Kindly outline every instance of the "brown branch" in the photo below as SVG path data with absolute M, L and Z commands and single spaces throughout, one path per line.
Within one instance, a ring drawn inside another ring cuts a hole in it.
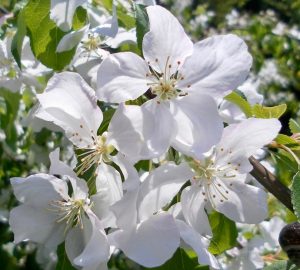
M 249 173 L 261 184 L 271 193 L 282 203 L 290 210 L 294 213 L 293 206 L 291 200 L 291 192 L 289 188 L 288 188 L 284 185 L 270 172 L 256 159 L 253 156 L 248 159 L 253 166 L 253 170 Z

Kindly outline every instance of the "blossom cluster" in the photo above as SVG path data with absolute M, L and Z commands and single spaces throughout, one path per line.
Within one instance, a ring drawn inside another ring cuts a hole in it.
M 236 107 L 232 108 L 223 98 L 242 85 L 248 77 L 252 62 L 252 58 L 244 41 L 236 35 L 230 34 L 213 36 L 193 44 L 176 18 L 166 9 L 157 5 L 149 5 L 146 9 L 149 20 L 149 30 L 144 36 L 142 42 L 142 56 L 129 52 L 111 53 L 100 45 L 103 41 L 99 36 L 106 36 L 105 45 L 114 49 L 124 42 L 134 42 L 131 33 L 117 26 L 115 6 L 112 16 L 103 21 L 100 27 L 86 26 L 65 36 L 58 45 L 57 51 L 67 51 L 79 44 L 76 54 L 69 70 L 54 74 L 49 80 L 45 90 L 36 95 L 37 103 L 31 113 L 31 121 L 40 127 L 61 131 L 73 146 L 75 165 L 60 159 L 60 149 L 55 149 L 50 155 L 51 166 L 48 173 L 43 172 L 24 177 L 17 177 L 10 179 L 14 194 L 21 205 L 12 209 L 9 219 L 15 242 L 31 241 L 40 245 L 50 254 L 64 241 L 67 257 L 76 269 L 106 269 L 109 258 L 117 250 L 121 250 L 128 258 L 145 267 L 157 267 L 170 259 L 179 247 L 187 246 L 197 253 L 199 264 L 209 265 L 213 269 L 222 269 L 222 264 L 208 250 L 213 233 L 208 215 L 215 211 L 221 213 L 231 220 L 245 224 L 258 224 L 268 216 L 266 192 L 260 187 L 249 184 L 247 179 L 252 168 L 249 158 L 271 142 L 278 134 L 282 124 L 276 119 L 246 118 Z M 27 71 L 34 65 L 41 65 L 31 60 L 26 68 L 10 77 L 6 76 L 12 63 L 0 62 L 0 77 L 2 85 L 28 83 Z M 61 22 L 59 1 L 52 1 L 52 18 L 62 29 L 69 30 L 75 9 L 86 1 L 77 1 L 67 19 Z M 250 90 L 243 93 L 255 104 L 263 102 L 261 96 Z M 137 170 L 135 165 L 142 161 L 147 162 L 149 171 Z M 41 67 L 38 72 L 48 72 L 47 68 Z M 177 158 L 169 157 L 176 152 Z M 114 112 L 108 119 L 108 112 Z

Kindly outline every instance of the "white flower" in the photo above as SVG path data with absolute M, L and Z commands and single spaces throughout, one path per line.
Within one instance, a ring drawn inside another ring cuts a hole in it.
M 259 237 L 255 237 L 248 241 L 243 237 L 239 237 L 238 239 L 241 246 L 241 248 L 240 249 L 236 248 L 230 250 L 225 253 L 229 254 L 232 258 L 230 261 L 226 263 L 226 265 L 223 269 L 230 270 L 253 270 L 262 269 L 264 265 L 264 262 L 260 254 L 260 248 L 263 242 L 263 240 Z
M 281 230 L 286 224 L 282 219 L 276 216 L 272 217 L 269 221 L 265 221 L 261 222 L 258 226 L 261 233 L 262 237 L 264 240 L 264 247 L 261 251 L 263 252 L 267 250 L 269 251 L 272 250 L 277 249 L 279 246 L 278 238 Z
M 193 45 L 176 18 L 164 8 L 157 6 L 152 6 L 147 8 L 150 24 L 150 30 L 143 38 L 143 53 L 145 60 L 130 52 L 112 54 L 103 61 L 98 70 L 98 88 L 96 92 L 99 99 L 108 102 L 121 102 L 132 99 L 136 99 L 150 89 L 149 93 L 156 97 L 142 105 L 143 110 L 149 111 L 156 119 L 154 123 L 157 134 L 153 134 L 151 146 L 157 156 L 163 154 L 170 145 L 182 152 L 188 152 L 193 151 L 199 155 L 206 151 L 220 139 L 222 124 L 217 112 L 215 103 L 212 97 L 223 96 L 245 80 L 253 60 L 247 51 L 247 47 L 241 39 L 233 35 L 218 36 L 204 40 Z
M 266 201 L 267 195 L 263 190 L 245 183 L 245 178 L 252 168 L 248 158 L 252 155 L 259 149 L 273 140 L 278 133 L 281 127 L 280 122 L 276 119 L 259 119 L 251 118 L 245 120 L 238 124 L 232 124 L 225 128 L 221 140 L 215 148 L 209 157 L 204 160 L 195 160 L 190 162 L 194 175 L 191 181 L 191 186 L 182 191 L 181 202 L 184 216 L 189 223 L 197 228 L 201 231 L 199 217 L 202 216 L 202 223 L 206 218 L 206 225 L 208 223 L 204 209 L 209 205 L 226 216 L 235 221 L 243 223 L 258 223 L 267 217 L 267 205 Z M 206 227 L 206 234 L 210 227 Z
M 109 257 L 109 247 L 105 232 L 100 220 L 91 210 L 91 201 L 88 197 L 88 189 L 86 184 L 83 180 L 69 176 L 67 177 L 72 185 L 72 194 L 70 197 L 67 182 L 52 175 L 44 174 L 38 174 L 23 178 L 19 177 L 10 179 L 16 197 L 22 204 L 11 210 L 9 222 L 15 237 L 15 244 L 25 240 L 29 240 L 37 243 L 44 244 L 47 249 L 54 251 L 58 244 L 65 240 L 65 245 L 67 254 L 73 265 L 81 269 L 87 269 L 90 267 L 96 267 L 106 263 Z
M 120 230 L 109 235 L 112 244 L 119 248 L 130 258 L 142 265 L 148 267 L 154 267 L 162 264 L 172 256 L 180 244 L 179 240 L 180 238 L 197 252 L 200 263 L 218 266 L 212 255 L 208 253 L 207 249 L 208 243 L 196 232 L 192 228 L 182 221 L 178 219 L 174 219 L 171 214 L 162 210 L 169 202 L 178 192 L 185 181 L 177 177 L 184 175 L 188 178 L 193 175 L 186 163 L 178 166 L 172 163 L 163 165 L 149 173 L 149 174 L 137 190 L 126 193 L 122 199 L 112 206 L 112 210 L 115 213 Z
M 119 121 L 125 123 L 127 111 L 131 112 L 135 107 L 126 109 L 122 104 L 115 113 L 106 132 L 101 135 L 97 135 L 97 131 L 103 119 L 103 115 L 97 104 L 97 100 L 94 91 L 78 74 L 70 72 L 65 72 L 55 75 L 49 80 L 45 93 L 37 95 L 41 107 L 36 116 L 41 119 L 51 122 L 63 129 L 68 139 L 74 144 L 77 149 L 84 150 L 79 156 L 80 165 L 76 169 L 78 176 L 89 170 L 93 165 L 97 166 L 96 174 L 103 175 L 121 180 L 120 173 L 107 163 L 115 162 L 119 167 L 128 181 L 125 182 L 126 188 L 131 188 L 139 182 L 137 173 L 132 164 L 131 158 L 134 152 L 138 152 L 139 145 L 134 130 L 127 126 L 126 129 L 121 129 L 118 124 Z M 116 149 L 120 152 L 116 155 L 111 155 Z M 113 134 L 115 133 L 120 137 L 117 139 Z
M 267 215 L 267 205 L 266 201 L 267 195 L 263 190 L 245 183 L 246 174 L 251 171 L 252 167 L 248 159 L 253 154 L 260 148 L 274 139 L 278 133 L 280 128 L 280 122 L 275 119 L 247 119 L 238 124 L 232 124 L 225 128 L 221 141 L 215 147 L 208 157 L 200 160 L 192 159 L 188 163 L 191 168 L 189 173 L 180 171 L 171 172 L 176 175 L 169 178 L 169 173 L 159 175 L 156 181 L 160 183 L 156 188 L 145 180 L 141 186 L 147 187 L 143 193 L 150 194 L 143 200 L 146 202 L 152 202 L 152 207 L 156 207 L 157 200 L 147 199 L 152 194 L 160 194 L 159 198 L 163 198 L 164 204 L 170 202 L 185 182 L 190 179 L 191 185 L 183 190 L 181 194 L 181 200 L 182 212 L 187 223 L 201 234 L 211 234 L 211 230 L 205 210 L 212 207 L 226 216 L 235 221 L 245 223 L 257 223 L 263 220 Z M 146 208 L 152 208 L 148 204 Z M 184 164 L 180 166 L 188 166 Z
M 147 12 L 150 20 L 150 31 L 144 36 L 143 43 L 143 53 L 145 60 L 132 53 L 118 53 L 110 56 L 101 66 L 99 70 L 97 95 L 101 100 L 112 102 L 121 102 L 130 99 L 135 99 L 144 93 L 150 88 L 152 92 L 158 96 L 158 100 L 165 100 L 189 93 L 199 92 L 213 95 L 217 94 L 223 96 L 226 92 L 236 88 L 240 84 L 242 83 L 248 74 L 252 61 L 251 57 L 244 42 L 236 36 L 232 35 L 217 36 L 204 40 L 193 45 L 176 18 L 169 12 L 165 9 L 159 6 L 152 6 L 147 8 Z
M 41 76 L 50 71 L 44 66 L 39 62 L 35 58 L 32 52 L 30 47 L 29 38 L 25 37 L 23 44 L 21 57 L 22 63 L 22 71 L 18 66 L 12 55 L 11 51 L 11 47 L 12 37 L 10 35 L 3 40 L 0 40 L 0 87 L 3 87 L 13 92 L 19 92 L 23 84 L 25 84 L 30 87 L 40 88 L 42 87 L 36 78 L 37 76 Z

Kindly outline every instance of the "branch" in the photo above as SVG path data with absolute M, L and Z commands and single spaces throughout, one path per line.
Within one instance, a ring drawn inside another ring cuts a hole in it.
M 256 159 L 253 156 L 248 159 L 253 166 L 253 170 L 249 173 L 261 184 L 271 193 L 282 203 L 291 211 L 294 212 L 293 207 L 291 200 L 291 192 L 289 188 L 288 188 L 284 185 L 270 172 Z

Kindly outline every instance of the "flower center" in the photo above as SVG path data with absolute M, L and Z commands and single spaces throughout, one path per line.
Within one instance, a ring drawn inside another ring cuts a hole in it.
M 66 224 L 65 231 L 66 232 L 72 227 L 76 226 L 80 226 L 81 230 L 83 228 L 82 215 L 84 213 L 85 209 L 90 203 L 88 199 L 84 200 L 84 199 L 75 200 L 71 198 L 67 201 L 63 200 L 53 201 L 50 204 L 51 208 L 47 209 L 49 210 L 57 213 L 58 219 L 57 217 L 56 223 L 60 223 L 64 222 Z
M 157 96 L 160 100 L 169 100 L 177 97 L 178 96 L 178 92 L 175 87 L 176 81 L 175 79 L 171 79 L 170 81 L 165 81 L 161 78 L 160 78 L 158 83 L 153 85 L 151 88 L 152 93 Z
M 82 41 L 82 45 L 85 50 L 90 52 L 92 51 L 96 51 L 99 47 L 100 49 L 101 43 L 101 39 L 98 35 L 88 34 L 88 38 L 86 40 Z
M 85 151 L 79 155 L 81 163 L 77 168 L 76 166 L 77 175 L 81 175 L 91 168 L 94 164 L 98 164 L 98 165 L 102 162 L 110 162 L 110 154 L 115 150 L 114 146 L 106 143 L 107 137 L 104 135 L 100 136 L 96 138 L 92 137 L 94 141 L 94 144 L 83 150 Z
M 210 201 L 213 207 L 215 207 L 216 202 L 221 203 L 225 201 L 229 200 L 228 194 L 230 193 L 227 186 L 222 180 L 235 178 L 236 176 L 237 167 L 229 162 L 226 166 L 219 166 L 215 165 L 214 161 L 214 157 L 211 157 L 201 162 L 197 160 L 193 160 L 193 161 L 189 163 L 195 174 L 192 180 L 194 184 L 198 184 L 198 186 L 202 187 L 202 196 L 204 197 L 204 201 Z M 230 186 L 234 185 L 231 182 L 229 185 Z
M 164 72 L 160 73 L 155 70 L 155 69 L 151 67 L 151 63 L 148 61 L 149 68 L 151 72 L 146 74 L 146 77 L 151 79 L 153 82 L 147 84 L 150 88 L 152 93 L 157 96 L 157 99 L 163 101 L 170 100 L 178 97 L 179 96 L 184 96 L 188 94 L 178 89 L 177 86 L 177 82 L 184 79 L 183 75 L 179 73 L 178 68 L 179 70 L 180 61 L 177 62 L 177 66 L 175 71 L 172 71 L 172 66 L 173 65 L 169 64 L 170 57 L 168 57 L 165 64 Z M 158 63 L 158 59 L 156 59 L 154 63 Z

